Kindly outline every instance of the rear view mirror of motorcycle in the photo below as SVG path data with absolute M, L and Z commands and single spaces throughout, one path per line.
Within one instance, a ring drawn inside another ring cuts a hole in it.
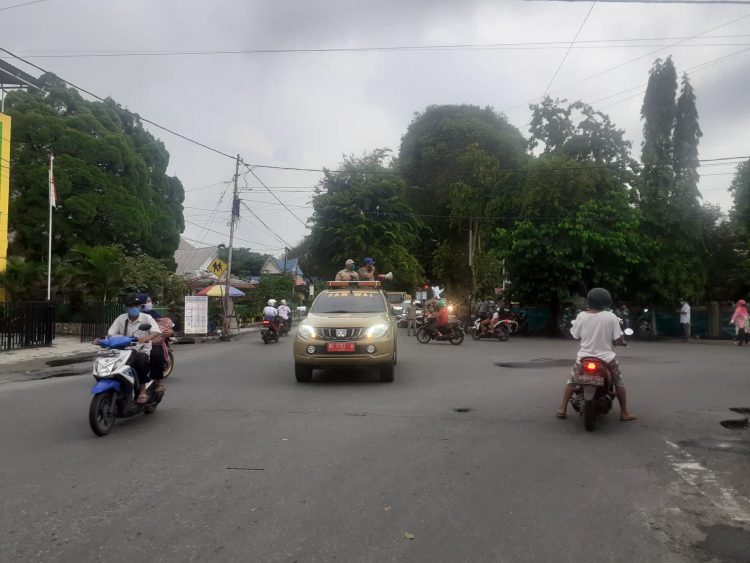
M 138 329 L 140 331 L 150 331 L 150 330 L 152 326 L 153 325 L 144 323 L 145 324 L 141 324 Z
M 624 330 L 624 334 L 627 336 L 631 336 L 634 334 L 634 330 L 630 328 L 627 328 Z

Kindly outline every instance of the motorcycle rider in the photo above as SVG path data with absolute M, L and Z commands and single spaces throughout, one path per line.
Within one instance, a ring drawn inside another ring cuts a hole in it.
M 280 304 L 277 310 L 279 316 L 287 326 L 289 329 L 290 327 L 291 313 L 291 309 L 289 308 L 285 299 L 282 299 Z
M 274 322 L 279 315 L 278 310 L 276 307 L 277 301 L 274 299 L 269 299 L 266 306 L 263 311 L 263 316 L 264 320 L 266 320 Z
M 438 301 L 438 314 L 435 322 L 435 326 L 439 333 L 443 335 L 443 329 L 447 328 L 450 320 L 450 313 L 449 309 L 445 300 L 442 299 Z
M 137 294 L 131 294 L 125 301 L 127 312 L 117 317 L 108 330 L 108 336 L 123 335 L 137 338 L 136 355 L 132 366 L 136 372 L 140 386 L 139 396 L 136 401 L 137 405 L 147 403 L 148 398 L 145 386 L 149 379 L 149 368 L 152 346 L 151 342 L 161 333 L 159 326 L 151 316 L 141 311 L 141 306 L 145 304 L 143 298 Z M 150 325 L 150 329 L 146 331 L 139 330 L 142 324 Z M 100 340 L 95 340 L 93 344 L 98 344 Z
M 481 333 L 489 332 L 494 329 L 494 326 L 499 322 L 500 318 L 500 313 L 496 310 L 492 315 L 492 316 L 487 318 L 480 323 L 480 327 Z
M 556 414 L 560 418 L 566 418 L 567 408 L 573 393 L 573 378 L 580 370 L 580 360 L 585 357 L 596 357 L 607 363 L 614 382 L 621 412 L 620 421 L 634 421 L 638 418 L 627 411 L 626 392 L 624 381 L 613 348 L 614 344 L 622 344 L 624 340 L 624 335 L 621 329 L 618 317 L 608 310 L 612 304 L 612 298 L 609 292 L 603 288 L 594 288 L 587 294 L 588 309 L 578 314 L 570 330 L 574 338 L 582 340 L 574 367 L 565 387 L 562 405 Z
M 336 281 L 359 281 L 359 276 L 357 272 L 354 268 L 355 264 L 352 259 L 348 259 L 345 263 L 345 268 L 339 271 L 336 276 Z
M 152 342 L 152 347 L 149 364 L 150 366 L 150 378 L 155 380 L 157 385 L 156 390 L 162 393 L 165 389 L 164 378 L 163 376 L 166 366 L 168 355 L 168 350 L 167 339 L 174 336 L 174 324 L 171 319 L 163 316 L 154 310 L 154 306 L 153 299 L 147 293 L 138 294 L 140 299 L 144 301 L 141 310 L 155 319 L 157 324 L 161 331 L 161 335 L 157 336 Z

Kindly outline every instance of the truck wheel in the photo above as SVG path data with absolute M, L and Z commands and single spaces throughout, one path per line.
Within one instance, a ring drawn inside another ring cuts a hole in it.
M 395 370 L 394 363 L 385 364 L 379 368 L 380 374 L 380 383 L 393 383 L 395 376 Z
M 309 383 L 312 379 L 313 369 L 311 366 L 299 364 L 295 363 L 295 375 L 297 383 Z

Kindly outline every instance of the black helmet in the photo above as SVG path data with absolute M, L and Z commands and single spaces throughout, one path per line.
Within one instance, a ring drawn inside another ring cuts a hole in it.
M 610 292 L 603 288 L 592 288 L 589 292 L 587 296 L 588 307 L 593 309 L 604 310 L 611 307 L 613 301 Z
M 127 296 L 125 303 L 126 306 L 137 305 L 142 305 L 146 302 L 142 297 L 143 294 L 134 293 Z

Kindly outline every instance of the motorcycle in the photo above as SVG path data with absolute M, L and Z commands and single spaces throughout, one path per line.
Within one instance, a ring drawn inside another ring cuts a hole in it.
M 486 338 L 498 339 L 499 341 L 504 342 L 508 340 L 510 335 L 510 329 L 507 320 L 499 320 L 487 330 L 484 329 L 481 324 L 482 320 L 481 316 L 476 318 L 470 332 L 473 339 L 477 341 Z
M 570 400 L 571 407 L 583 417 L 585 429 L 590 432 L 594 430 L 596 417 L 605 415 L 611 410 L 613 401 L 616 396 L 615 385 L 608 365 L 601 359 L 594 357 L 583 357 L 578 363 L 580 367 L 573 375 L 574 392 Z M 633 329 L 626 329 L 624 334 L 630 337 L 633 333 Z M 623 340 L 622 346 L 628 346 Z
M 653 334 L 652 330 L 650 317 L 648 308 L 646 308 L 641 311 L 640 315 L 636 318 L 636 334 L 639 339 L 644 340 L 649 340 L 653 339 Z
M 271 342 L 278 342 L 282 332 L 284 323 L 280 322 L 278 318 L 273 321 L 265 319 L 263 321 L 263 326 L 261 330 L 261 337 L 265 345 Z
M 175 341 L 175 338 L 167 338 L 165 341 L 167 349 L 167 354 L 165 354 L 165 365 L 164 370 L 163 377 L 166 378 L 173 372 L 175 362 L 174 358 L 174 354 L 172 350 L 172 345 Z
M 130 347 L 138 341 L 135 337 L 119 336 L 111 336 L 97 342 L 101 348 L 94 359 L 93 374 L 96 382 L 91 391 L 93 395 L 89 410 L 89 421 L 92 431 L 99 436 L 107 435 L 113 427 L 117 418 L 127 418 L 140 413 L 153 414 L 163 397 L 163 391 L 157 391 L 155 381 L 149 381 L 146 385 L 148 400 L 143 405 L 135 402 L 140 390 L 137 374 L 131 365 L 136 350 Z M 150 330 L 150 325 L 140 325 L 139 330 Z
M 464 334 L 457 322 L 451 322 L 441 331 L 437 328 L 433 317 L 417 330 L 416 337 L 419 342 L 424 344 L 428 343 L 432 340 L 441 341 L 448 341 L 454 345 L 460 345 L 464 339 Z

